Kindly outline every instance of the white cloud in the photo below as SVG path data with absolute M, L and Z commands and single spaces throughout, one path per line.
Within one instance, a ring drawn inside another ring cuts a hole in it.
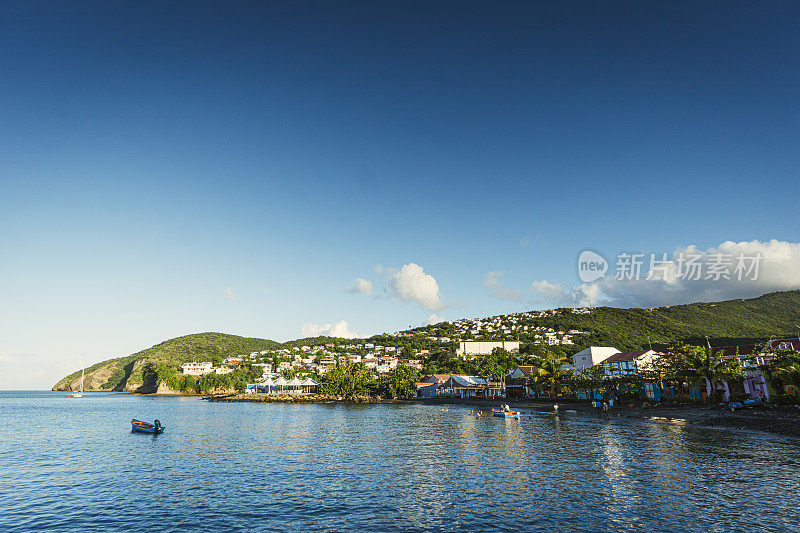
M 537 243 L 542 241 L 542 236 L 540 232 L 537 232 L 534 237 L 527 235 L 523 236 L 520 242 L 520 246 L 524 248 L 528 247 L 533 243 Z
M 265 295 L 269 295 L 270 291 L 269 288 L 264 288 L 264 291 Z
M 422 267 L 414 263 L 409 263 L 398 269 L 385 269 L 389 274 L 389 291 L 395 297 L 401 300 L 415 302 L 422 307 L 430 311 L 438 311 L 446 307 L 440 297 L 438 283 L 434 277 L 425 273 Z
M 353 294 L 362 294 L 371 295 L 373 288 L 373 283 L 367 279 L 357 278 L 353 284 L 346 289 L 346 292 Z
M 488 288 L 492 293 L 497 298 L 515 301 L 521 300 L 523 295 L 521 290 L 517 288 L 513 288 L 505 287 L 503 279 L 506 273 L 505 271 L 490 271 L 484 276 L 483 283 L 484 287 Z
M 333 324 L 327 323 L 323 325 L 308 323 L 303 324 L 301 331 L 303 337 L 327 336 L 345 338 L 362 338 L 367 336 L 350 331 L 348 323 L 344 320 L 343 320 Z
M 233 292 L 231 286 L 227 288 L 222 290 L 224 297 L 228 299 L 233 300 L 237 297 L 235 295 Z
M 423 321 L 421 325 L 423 326 L 427 326 L 437 324 L 445 321 L 445 319 L 435 314 L 431 314 L 427 319 Z
M 552 283 L 545 280 L 533 282 L 528 290 L 530 297 L 530 302 L 534 304 L 546 307 L 580 307 L 597 305 L 600 290 L 593 284 L 583 284 L 570 290 L 566 290 L 560 283 Z
M 707 279 L 707 268 L 703 272 L 702 279 L 685 279 L 679 275 L 676 263 L 671 265 L 653 279 L 646 279 L 649 268 L 649 254 L 646 254 L 641 277 L 637 280 L 619 280 L 614 277 L 615 272 L 610 270 L 607 276 L 596 281 L 571 288 L 566 288 L 556 283 L 537 281 L 531 285 L 530 292 L 537 301 L 554 307 L 565 306 L 608 305 L 619 307 L 655 307 L 702 301 L 717 301 L 741 298 L 751 298 L 773 291 L 800 289 L 800 243 L 773 240 L 767 241 L 747 241 L 739 242 L 727 241 L 706 250 L 700 250 L 694 245 L 677 248 L 671 258 L 693 255 L 700 256 L 700 261 L 707 265 L 716 253 L 734 258 L 730 267 L 730 279 Z M 747 258 L 761 256 L 757 278 L 745 275 L 740 281 L 733 273 L 740 253 Z M 662 259 L 659 253 L 657 259 Z

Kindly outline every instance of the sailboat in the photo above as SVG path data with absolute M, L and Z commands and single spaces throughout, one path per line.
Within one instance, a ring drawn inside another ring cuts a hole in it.
M 83 396 L 84 384 L 84 378 L 85 370 L 82 370 L 82 372 L 80 388 L 79 392 L 75 393 L 71 395 L 67 395 L 67 397 L 78 398 L 82 398 Z

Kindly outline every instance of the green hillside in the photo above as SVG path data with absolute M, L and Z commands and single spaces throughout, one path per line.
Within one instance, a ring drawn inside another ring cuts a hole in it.
M 551 328 L 557 331 L 580 330 L 589 335 L 574 335 L 575 346 L 557 346 L 549 348 L 570 355 L 588 346 L 613 346 L 622 350 L 635 350 L 647 348 L 652 343 L 653 348 L 662 349 L 681 343 L 705 344 L 707 336 L 714 347 L 742 343 L 762 342 L 769 338 L 796 337 L 800 332 L 800 291 L 773 292 L 754 299 L 741 299 L 710 303 L 697 303 L 649 309 L 600 307 L 591 309 L 589 313 L 574 313 L 568 309 L 557 310 L 556 315 L 523 319 L 520 323 L 528 326 Z M 452 326 L 436 325 L 418 329 L 431 334 L 453 334 Z M 524 344 L 534 342 L 533 334 L 523 334 L 517 338 Z
M 548 347 L 570 355 L 587 346 L 594 345 L 613 346 L 622 350 L 644 349 L 651 343 L 657 350 L 679 343 L 703 344 L 707 335 L 714 346 L 764 341 L 768 338 L 788 337 L 800 335 L 800 291 L 787 291 L 767 294 L 758 298 L 733 300 L 713 303 L 698 303 L 649 309 L 598 307 L 587 313 L 574 313 L 568 309 L 557 310 L 552 316 L 524 318 L 522 323 L 530 326 L 552 328 L 557 331 L 581 330 L 588 335 L 574 335 L 575 345 Z M 317 337 L 280 343 L 266 339 L 248 338 L 219 333 L 200 333 L 172 339 L 128 356 L 104 361 L 86 369 L 86 390 L 142 391 L 143 382 L 142 369 L 146 363 L 178 365 L 186 361 L 208 360 L 214 356 L 240 355 L 262 350 L 328 343 L 344 344 L 357 341 L 327 337 Z M 426 335 L 454 336 L 454 323 L 442 323 L 412 330 L 413 336 L 375 336 L 365 341 L 391 346 L 425 348 L 434 348 L 433 342 L 426 339 Z M 80 372 L 76 372 L 58 382 L 53 390 L 74 390 L 79 386 Z M 523 349 L 539 349 L 541 345 L 533 346 L 534 337 L 533 332 L 520 334 L 517 340 L 523 341 Z M 452 350 L 456 344 L 438 345 L 439 349 Z
M 797 336 L 800 322 L 800 291 L 787 291 L 767 294 L 758 298 L 733 300 L 711 303 L 698 303 L 649 309 L 624 309 L 604 307 L 594 309 L 588 314 L 565 313 L 557 317 L 538 319 L 543 324 L 551 323 L 553 327 L 584 330 L 592 333 L 582 340 L 583 345 L 601 344 L 614 346 L 620 349 L 640 349 L 648 346 L 648 342 L 661 346 L 683 343 L 703 344 L 707 335 L 713 345 L 728 345 L 737 343 L 760 342 L 770 337 Z
M 86 369 L 85 390 L 137 391 L 143 384 L 142 368 L 145 363 L 150 362 L 157 364 L 179 364 L 186 361 L 208 360 L 212 356 L 231 356 L 281 347 L 280 343 L 270 340 L 254 338 L 248 338 L 226 334 L 209 332 L 183 336 L 168 340 L 154 346 L 128 356 L 109 360 L 98 363 Z M 79 385 L 81 372 L 79 371 L 64 378 L 54 386 L 52 390 L 75 390 Z

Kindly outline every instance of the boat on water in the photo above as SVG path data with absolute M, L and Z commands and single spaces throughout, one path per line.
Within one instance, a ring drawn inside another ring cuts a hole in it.
M 81 379 L 80 388 L 79 392 L 69 395 L 65 396 L 67 397 L 76 398 L 83 398 L 84 382 L 85 370 L 82 370 L 82 374 Z
M 504 405 L 499 409 L 492 409 L 493 416 L 507 418 L 513 418 L 520 419 L 520 412 L 511 410 L 508 405 Z
M 132 428 L 132 432 L 139 432 L 153 434 L 158 434 L 163 432 L 165 428 L 161 425 L 160 421 L 156 419 L 153 424 L 152 424 L 135 419 L 131 419 Z

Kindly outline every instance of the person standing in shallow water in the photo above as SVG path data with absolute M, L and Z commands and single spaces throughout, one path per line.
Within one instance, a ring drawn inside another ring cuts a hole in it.
M 603 418 L 607 420 L 609 419 L 609 406 L 608 402 L 604 401 L 602 404 L 602 410 Z

